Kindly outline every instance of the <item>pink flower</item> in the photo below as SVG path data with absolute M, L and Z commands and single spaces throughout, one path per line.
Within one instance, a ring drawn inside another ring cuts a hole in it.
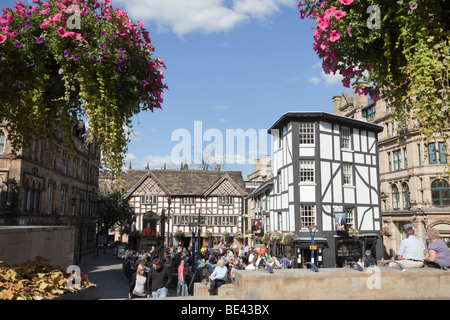
M 352 33 L 351 32 L 352 28 L 350 26 L 347 30 L 350 37 L 352 37 Z
M 301 9 L 300 12 L 300 18 L 303 19 L 304 19 L 306 15 L 306 11 L 303 9 Z
M 350 80 L 344 78 L 343 80 L 342 78 L 342 82 L 344 86 L 345 87 L 349 88 L 350 86 Z
M 346 5 L 351 5 L 349 4 L 353 3 L 354 0 L 339 0 L 340 3 Z
M 346 15 L 344 11 L 340 10 L 336 10 L 333 14 L 334 17 L 339 20 L 340 19 Z
M 334 42 L 340 39 L 340 35 L 338 30 L 332 30 L 329 35 L 330 41 L 333 42 Z
M 0 34 L 0 44 L 5 42 L 7 38 L 8 37 L 2 34 Z
M 40 28 L 46 28 L 53 22 L 50 20 L 48 20 L 44 22 L 40 25 Z
M 320 16 L 320 17 L 316 19 L 317 25 L 320 29 L 325 30 L 329 25 L 329 20 L 326 18 L 322 16 Z
M 141 28 L 143 28 L 144 27 L 144 23 L 143 23 L 139 21 L 138 21 L 137 25 Z
M 380 97 L 378 93 L 374 92 L 372 93 L 370 93 L 370 97 L 372 100 L 376 100 L 380 99 Z
M 57 27 L 55 31 L 62 37 L 66 37 L 67 35 L 67 31 L 62 27 Z
M 347 77 L 351 77 L 353 75 L 354 71 L 355 65 L 353 65 L 349 67 L 344 71 L 343 76 Z

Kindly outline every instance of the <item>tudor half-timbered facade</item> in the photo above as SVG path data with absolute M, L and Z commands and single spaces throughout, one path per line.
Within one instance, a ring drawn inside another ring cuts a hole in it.
M 280 117 L 268 131 L 273 137 L 273 170 L 274 178 L 269 201 L 270 205 L 269 216 L 263 222 L 266 230 L 287 232 L 292 231 L 298 235 L 296 253 L 297 266 L 310 261 L 310 246 L 311 237 L 308 227 L 316 226 L 315 241 L 317 248 L 315 256 L 317 265 L 327 267 L 343 266 L 347 262 L 357 260 L 365 249 L 371 249 L 376 257 L 382 257 L 382 245 L 380 236 L 381 222 L 377 134 L 383 130 L 382 126 L 323 112 L 289 112 Z M 358 237 L 352 236 L 352 231 L 358 231 Z
M 197 221 L 199 215 L 204 218 L 201 228 L 202 235 L 208 231 L 216 241 L 220 241 L 223 234 L 227 232 L 232 236 L 241 231 L 245 187 L 241 172 L 227 171 L 173 170 L 165 169 L 161 170 L 128 170 L 126 176 L 126 192 L 128 201 L 135 214 L 134 222 L 136 230 L 157 234 L 161 233 L 161 225 L 155 225 L 156 230 L 148 230 L 149 225 L 146 225 L 145 214 L 151 212 L 156 213 L 159 217 L 164 210 L 167 219 L 164 230 L 170 234 L 181 233 L 183 237 L 183 244 L 189 244 L 192 231 L 192 223 Z

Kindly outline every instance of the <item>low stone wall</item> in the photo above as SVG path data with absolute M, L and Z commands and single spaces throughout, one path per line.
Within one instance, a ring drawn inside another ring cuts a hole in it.
M 387 267 L 380 268 L 371 268 L 360 271 L 353 269 L 343 269 L 323 268 L 318 272 L 308 269 L 275 270 L 272 274 L 262 270 L 254 271 L 236 271 L 234 295 L 237 300 L 337 300 L 394 299 L 450 299 L 450 271 L 431 268 L 409 269 L 405 272 Z
M 40 256 L 49 259 L 52 266 L 58 266 L 64 269 L 73 264 L 74 251 L 74 228 L 67 226 L 0 226 L 0 260 L 10 265 L 20 264 L 29 260 L 34 260 L 35 256 Z
M 209 296 L 209 292 L 210 284 L 206 284 L 206 285 L 200 282 L 196 282 L 198 283 L 194 283 L 194 296 Z M 225 296 L 229 295 L 232 297 L 231 293 L 234 289 L 234 284 L 224 284 L 215 290 L 214 294 L 217 295 L 221 296 Z

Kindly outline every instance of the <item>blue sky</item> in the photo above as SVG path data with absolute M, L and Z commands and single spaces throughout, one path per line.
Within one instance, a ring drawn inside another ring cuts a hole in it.
M 144 22 L 156 49 L 155 55 L 163 59 L 167 67 L 164 71 L 166 82 L 169 88 L 164 95 L 163 109 L 140 114 L 134 118 L 134 134 L 129 145 L 125 168 L 131 162 L 133 169 L 143 169 L 147 163 L 153 168 L 161 168 L 165 162 L 168 168 L 178 168 L 179 164 L 172 163 L 174 148 L 179 147 L 183 139 L 172 141 L 172 134 L 181 129 L 191 134 L 191 140 L 194 145 L 194 122 L 201 123 L 202 135 L 210 128 L 223 135 L 223 153 L 232 152 L 226 149 L 226 130 L 265 131 L 284 113 L 290 111 L 321 111 L 332 112 L 332 97 L 348 90 L 342 86 L 339 76 L 324 75 L 321 65 L 312 48 L 313 20 L 300 20 L 296 0 L 113 0 L 112 5 L 117 6 L 128 12 L 131 20 Z M 231 162 L 224 164 L 223 170 L 242 170 L 244 177 L 253 171 L 253 161 L 261 150 L 248 150 L 241 156 L 247 164 Z M 2 7 L 11 7 L 17 1 L 1 0 Z M 209 142 L 205 142 L 202 151 L 207 155 Z M 199 156 L 192 153 L 191 161 L 199 160 Z M 197 139 L 203 140 L 201 135 L 196 135 Z

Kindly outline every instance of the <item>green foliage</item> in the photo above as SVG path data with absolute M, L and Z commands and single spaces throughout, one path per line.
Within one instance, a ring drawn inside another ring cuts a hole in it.
M 72 149 L 71 132 L 74 122 L 88 121 L 87 143 L 94 142 L 99 148 L 104 172 L 120 178 L 129 137 L 132 116 L 141 112 L 161 108 L 163 90 L 167 88 L 162 82 L 164 76 L 160 69 L 165 67 L 161 59 L 151 57 L 154 49 L 148 34 L 141 23 L 133 23 L 121 8 L 113 8 L 108 0 L 103 3 L 95 0 L 52 0 L 44 2 L 36 0 L 32 7 L 19 2 L 12 8 L 2 8 L 0 19 L 0 119 L 7 122 L 10 142 L 17 152 L 25 141 L 38 138 L 45 139 L 50 150 L 54 150 L 53 137 L 62 135 L 67 148 Z M 79 13 L 79 28 L 70 29 L 69 20 L 77 17 L 75 12 Z
M 103 189 L 99 189 L 99 201 L 101 209 L 98 214 L 97 221 L 100 227 L 100 232 L 107 232 L 110 230 L 118 229 L 122 230 L 127 225 L 133 211 L 129 207 L 127 201 L 123 199 L 121 193 L 118 191 L 107 191 Z
M 394 116 L 398 122 L 400 131 L 407 123 L 408 119 L 415 123 L 420 123 L 420 131 L 427 143 L 435 139 L 443 139 L 449 143 L 450 116 L 449 81 L 450 57 L 450 5 L 448 1 L 442 0 L 407 1 L 403 0 L 390 1 L 383 0 L 308 0 L 298 2 L 302 18 L 310 17 L 316 20 L 317 27 L 314 33 L 314 49 L 323 62 L 323 68 L 326 73 L 339 73 L 344 76 L 343 84 L 349 88 L 351 80 L 361 85 L 356 92 L 366 95 L 370 94 L 373 99 L 384 98 L 395 108 Z M 450 173 L 450 167 L 445 168 Z

